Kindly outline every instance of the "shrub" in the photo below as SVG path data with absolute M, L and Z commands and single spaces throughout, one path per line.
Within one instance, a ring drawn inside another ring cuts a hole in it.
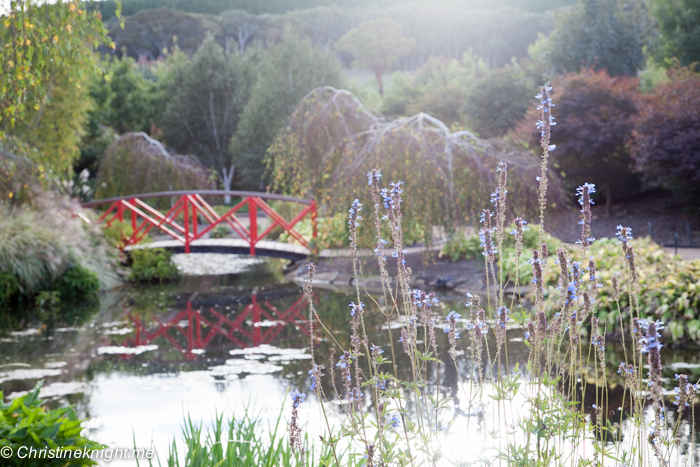
M 336 213 L 336 214 L 324 217 L 317 218 L 317 232 L 318 236 L 316 246 L 320 249 L 333 249 L 348 248 L 350 243 L 347 231 L 347 216 L 343 213 Z M 404 241 L 407 246 L 410 246 L 425 240 L 425 231 L 420 224 L 415 223 L 404 231 Z M 305 239 L 312 239 L 312 227 L 310 219 L 304 219 L 297 224 L 295 228 Z M 298 244 L 298 242 L 285 231 L 279 235 L 279 241 Z M 372 239 L 370 231 L 363 231 L 359 237 L 364 244 L 370 244 Z M 387 226 L 383 226 L 382 232 L 387 237 L 390 233 Z
M 474 130 L 483 138 L 502 137 L 518 123 L 526 113 L 532 99 L 531 92 L 532 86 L 519 65 L 515 64 L 510 64 L 501 69 L 492 70 L 477 82 L 469 92 L 464 106 L 461 110 L 465 117 L 468 127 Z
M 0 271 L 0 307 L 9 304 L 11 300 L 15 298 L 20 292 L 19 283 L 16 277 L 10 273 L 6 271 Z
M 161 143 L 153 139 L 144 133 L 127 133 L 111 144 L 100 161 L 97 177 L 95 198 L 104 198 L 134 194 L 175 190 L 200 189 L 212 189 L 209 171 L 193 156 L 171 155 Z M 170 200 L 162 197 L 159 202 L 169 204 Z
M 653 320 L 660 319 L 666 323 L 671 342 L 678 343 L 689 341 L 700 342 L 700 264 L 700 260 L 684 261 L 669 256 L 661 246 L 647 239 L 634 239 L 630 244 L 634 247 L 636 267 L 639 278 L 639 311 L 642 318 Z M 624 255 L 617 239 L 599 239 L 591 246 L 590 253 L 596 260 L 597 275 L 602 286 L 599 290 L 597 302 L 598 318 L 607 325 L 610 332 L 620 332 L 620 319 L 627 323 L 633 317 L 628 293 L 621 296 L 619 312 L 614 298 L 611 281 L 613 276 L 619 279 L 625 277 Z M 555 291 L 557 279 L 552 272 L 548 279 L 550 297 L 560 295 Z M 579 261 L 583 259 L 578 252 L 573 252 L 572 258 Z
M 130 251 L 132 263 L 131 279 L 137 281 L 147 281 L 158 280 L 161 282 L 178 278 L 180 273 L 177 268 L 171 261 L 172 254 L 166 250 L 158 248 L 146 248 L 142 249 L 135 249 Z
M 700 165 L 700 75 L 687 69 L 681 69 L 671 73 L 671 81 L 661 83 L 649 94 L 638 97 L 637 104 L 640 112 L 633 118 L 633 129 L 629 142 L 629 147 L 636 169 L 647 183 L 672 190 L 691 200 L 696 200 L 699 193 Z
M 0 270 L 15 277 L 23 293 L 30 295 L 37 292 L 41 288 L 46 287 L 62 275 L 70 261 L 70 251 L 61 234 L 51 229 L 48 224 L 43 224 L 34 211 L 25 210 L 13 210 L 5 209 L 2 213 L 3 221 L 0 225 Z
M 69 280 L 74 281 L 80 276 L 83 290 L 93 290 L 92 286 L 87 286 L 84 280 L 88 271 L 97 279 L 100 289 L 108 289 L 120 283 L 116 273 L 116 257 L 105 241 L 101 230 L 93 224 L 89 225 L 72 215 L 74 211 L 70 211 L 54 200 L 47 199 L 46 195 L 37 201 L 37 211 L 24 208 L 11 209 L 6 206 L 0 206 L 0 213 L 4 221 L 0 224 L 0 271 L 15 277 L 21 294 L 30 297 L 40 290 L 49 290 L 55 286 L 70 266 L 76 266 L 75 275 Z M 67 291 L 72 285 L 63 284 Z
M 462 233 L 457 233 L 450 238 L 441 251 L 440 255 L 449 257 L 453 262 L 461 259 L 483 261 L 483 248 L 481 239 L 476 235 L 466 235 Z M 504 237 L 504 242 L 502 255 L 505 274 L 515 277 L 515 269 L 517 264 L 520 284 L 528 284 L 532 278 L 532 266 L 525 262 L 516 263 L 516 249 L 515 238 L 511 235 Z M 523 243 L 522 248 L 523 254 L 528 255 L 532 250 L 540 248 L 538 228 L 534 226 L 523 232 Z M 548 234 L 543 235 L 549 251 L 555 251 L 563 245 L 558 239 Z M 506 229 L 509 233 L 514 230 L 514 224 Z
M 371 113 L 348 91 L 325 87 L 310 94 L 301 102 L 284 131 L 280 132 L 270 150 L 268 159 L 274 180 L 272 187 L 298 197 L 315 197 L 322 209 L 331 214 L 347 211 L 347 206 L 357 197 L 365 207 L 373 204 L 366 192 L 358 187 L 367 183 L 367 172 L 376 166 L 387 177 L 403 184 L 405 204 L 402 214 L 407 227 L 418 223 L 428 231 L 430 226 L 441 225 L 448 230 L 479 216 L 481 208 L 487 207 L 492 190 L 491 183 L 495 181 L 498 162 L 503 160 L 512 166 L 510 191 L 515 195 L 518 213 L 534 213 L 537 208 L 534 202 L 536 188 L 532 182 L 540 173 L 538 162 L 530 153 L 512 148 L 502 142 L 482 140 L 465 131 L 452 131 L 442 122 L 424 113 L 388 122 Z M 550 173 L 549 192 L 552 205 L 562 205 L 562 192 L 557 178 Z
M 570 192 L 585 182 L 595 183 L 601 193 L 605 194 L 608 209 L 611 198 L 629 197 L 639 189 L 639 177 L 633 173 L 633 162 L 625 145 L 633 127 L 633 117 L 637 111 L 635 101 L 639 95 L 637 79 L 622 77 L 612 78 L 604 71 L 587 70 L 580 73 L 570 73 L 554 80 L 557 91 L 557 125 L 551 141 L 557 145 L 551 156 L 554 168 L 561 176 Z M 530 147 L 539 145 L 540 133 L 535 127 L 535 122 L 539 119 L 537 110 L 532 108 L 513 135 L 526 142 Z
M 19 397 L 5 404 L 0 402 L 0 447 L 10 447 L 15 455 L 3 461 L 3 465 L 9 465 L 18 467 L 82 465 L 94 465 L 98 463 L 88 458 L 62 459 L 20 459 L 16 454 L 20 447 L 31 448 L 38 450 L 46 448 L 55 449 L 60 448 L 65 451 L 101 450 L 107 447 L 82 436 L 83 426 L 72 407 L 65 407 L 48 411 L 39 398 L 41 383 L 39 383 L 27 394 Z M 3 401 L 3 392 L 0 390 L 0 401 Z
M 97 276 L 94 272 L 87 269 L 78 264 L 73 263 L 69 266 L 53 286 L 53 290 L 59 293 L 62 300 L 77 298 L 96 294 L 99 290 L 100 285 Z
M 123 221 L 119 221 L 117 220 L 110 225 L 102 224 L 104 235 L 111 246 L 118 247 L 123 246 L 126 241 L 133 233 L 133 229 L 130 223 Z

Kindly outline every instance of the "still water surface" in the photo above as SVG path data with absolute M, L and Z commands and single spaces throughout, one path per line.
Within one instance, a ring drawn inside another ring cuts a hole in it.
M 39 379 L 44 381 L 43 395 L 55 405 L 74 404 L 81 416 L 90 420 L 86 423 L 90 438 L 111 447 L 138 447 L 154 446 L 162 462 L 174 437 L 179 440 L 184 415 L 209 423 L 217 413 L 242 413 L 246 409 L 274 423 L 286 402 L 286 391 L 298 389 L 309 394 L 307 372 L 310 368 L 308 307 L 299 286 L 282 278 L 279 263 L 228 258 L 231 274 L 212 276 L 186 276 L 178 282 L 162 285 L 132 286 L 102 295 L 94 313 L 79 326 L 50 328 L 35 327 L 9 333 L 0 339 L 0 357 L 3 363 L 22 363 L 29 366 L 0 369 L 0 388 L 9 399 L 30 390 Z M 315 303 L 320 315 L 337 340 L 345 346 L 349 340 L 349 302 L 355 300 L 352 291 L 318 289 Z M 665 350 L 663 355 L 667 389 L 673 388 L 673 373 L 683 372 L 700 378 L 700 354 L 695 350 Z M 519 328 L 508 330 L 510 364 L 525 364 L 528 353 Z M 368 317 L 370 339 L 388 349 L 390 326 L 381 315 Z M 460 399 L 459 376 L 450 364 L 439 378 L 445 395 Z M 464 314 L 464 298 L 445 293 L 436 312 L 443 316 L 453 309 Z M 461 442 L 447 444 L 457 450 L 465 450 L 464 435 L 459 433 L 468 413 L 455 409 L 456 423 L 449 437 Z M 310 434 L 320 429 L 312 397 L 303 407 Z M 317 357 L 327 355 L 331 343 L 316 327 Z M 611 341 L 608 368 L 617 368 L 622 356 Z M 612 374 L 610 395 L 612 408 L 623 393 Z M 399 369 L 411 368 L 397 346 Z M 458 367 L 464 381 L 471 370 L 466 363 Z M 188 267 L 200 274 L 208 269 L 202 264 Z M 444 334 L 438 333 L 440 348 L 448 348 Z M 109 465 L 134 465 L 129 460 Z M 398 334 L 394 328 L 391 339 L 396 341 Z M 459 452 L 451 453 L 457 458 L 466 458 Z M 447 353 L 440 358 L 449 362 Z

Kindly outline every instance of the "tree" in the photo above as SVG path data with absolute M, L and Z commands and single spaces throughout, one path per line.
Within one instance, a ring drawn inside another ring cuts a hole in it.
M 413 73 L 405 72 L 397 72 L 392 75 L 392 86 L 382 100 L 382 111 L 388 118 L 395 118 L 425 112 L 440 120 L 449 126 L 459 123 L 461 119 L 461 110 L 468 93 L 478 78 L 488 72 L 488 68 L 484 62 L 473 54 L 465 53 L 461 61 L 454 59 L 438 58 L 430 57 L 426 63 Z
M 465 116 L 465 122 L 483 138 L 501 137 L 521 120 L 531 106 L 533 83 L 530 82 L 517 64 L 512 64 L 500 69 L 494 69 L 481 78 L 470 90 L 466 99 L 462 112 Z
M 554 113 L 557 123 L 556 130 L 552 134 L 552 142 L 557 147 L 550 155 L 554 167 L 561 175 L 570 192 L 584 183 L 593 183 L 606 198 L 606 211 L 609 215 L 611 199 L 629 196 L 639 189 L 639 178 L 633 171 L 633 162 L 625 145 L 633 127 L 633 118 L 637 111 L 635 102 L 639 94 L 637 78 L 611 77 L 604 71 L 587 70 L 579 74 L 570 73 L 554 80 L 553 87 L 556 93 L 554 97 Z M 534 127 L 541 114 L 533 108 L 528 113 L 516 131 L 515 136 L 526 141 L 533 147 L 539 146 L 540 132 Z
M 229 10 L 221 13 L 221 21 L 223 29 L 226 53 L 230 53 L 230 40 L 234 39 L 238 46 L 239 55 L 242 57 L 244 54 L 246 46 L 253 39 L 260 28 L 260 18 L 243 10 Z
M 124 51 L 133 58 L 144 56 L 151 60 L 155 60 L 162 55 L 164 50 L 171 50 L 175 45 L 188 54 L 194 53 L 210 33 L 223 45 L 223 36 L 222 27 L 212 18 L 201 14 L 189 13 L 167 8 L 158 8 L 150 10 L 144 10 L 125 18 L 123 28 L 116 25 L 110 29 L 110 35 L 114 40 L 117 51 Z
M 235 168 L 232 164 L 228 143 L 238 126 L 241 114 L 250 94 L 251 80 L 251 69 L 247 61 L 234 54 L 227 55 L 210 34 L 191 59 L 179 53 L 173 61 L 171 70 L 164 83 L 164 109 L 161 121 L 165 141 L 177 151 L 183 154 L 196 154 L 206 166 L 221 172 L 225 190 L 230 190 Z
M 685 69 L 671 73 L 671 81 L 658 84 L 652 93 L 638 97 L 639 112 L 633 119 L 634 126 L 629 143 L 629 147 L 636 167 L 646 182 L 672 190 L 697 203 L 700 190 L 700 75 Z
M 363 204 L 369 205 L 368 191 L 359 188 L 367 184 L 367 172 L 375 168 L 382 170 L 382 183 L 386 186 L 392 181 L 402 180 L 405 184 L 402 211 L 406 225 L 420 224 L 428 233 L 432 225 L 441 225 L 452 230 L 455 225 L 476 224 L 482 208 L 487 208 L 498 178 L 497 166 L 500 161 L 508 163 L 509 207 L 521 215 L 534 214 L 538 208 L 534 195 L 538 187 L 531 182 L 540 174 L 539 160 L 524 151 L 513 150 L 504 144 L 479 139 L 467 131 L 452 132 L 444 123 L 425 113 L 389 121 L 372 114 L 351 92 L 328 87 L 315 89 L 304 98 L 291 117 L 288 125 L 278 134 L 270 151 L 274 187 L 293 196 L 306 197 L 313 196 L 330 213 L 345 212 L 353 199 L 360 198 Z M 557 175 L 551 174 L 550 200 L 561 206 L 562 192 Z
M 159 116 L 160 83 L 150 71 L 139 67 L 133 59 L 127 56 L 109 57 L 104 60 L 105 72 L 95 77 L 89 85 L 89 92 L 93 105 L 89 111 L 80 148 L 81 155 L 74 167 L 77 174 L 86 167 L 92 174 L 96 173 L 98 159 L 112 142 L 115 136 L 129 132 L 141 132 L 150 133 Z
M 37 0 L 16 0 L 9 3 L 9 12 L 0 19 L 0 121 L 2 125 L 0 136 L 26 117 L 32 111 L 40 112 L 48 102 L 58 74 L 63 74 L 72 85 L 80 86 L 87 68 L 98 68 L 98 58 L 92 53 L 95 47 L 102 44 L 113 46 L 108 39 L 107 32 L 103 26 L 98 12 L 87 13 L 83 0 L 74 0 L 68 3 L 46 4 Z M 121 2 L 116 1 L 116 14 L 120 16 Z
M 314 88 L 323 85 L 340 85 L 343 81 L 342 71 L 334 53 L 324 51 L 315 47 L 307 40 L 302 38 L 290 31 L 286 31 L 281 42 L 262 52 L 260 60 L 256 68 L 257 79 L 235 135 L 231 140 L 230 145 L 238 171 L 237 183 L 244 188 L 257 190 L 265 186 L 264 174 L 265 170 L 264 159 L 267 151 L 279 129 L 282 128 L 300 100 Z
M 636 76 L 638 70 L 645 66 L 644 46 L 648 44 L 652 32 L 645 7 L 641 0 L 580 0 L 576 6 L 557 17 L 555 28 L 549 39 L 548 59 L 555 72 L 561 73 L 577 71 L 582 68 L 590 68 L 596 70 L 606 70 L 610 76 Z
M 382 80 L 383 73 L 389 71 L 390 67 L 397 61 L 400 56 L 408 54 L 415 45 L 415 40 L 404 36 L 401 31 L 401 26 L 395 21 L 388 19 L 378 19 L 364 22 L 352 29 L 336 43 L 335 48 L 340 52 L 347 52 L 353 55 L 359 64 L 374 71 L 379 87 L 379 93 L 383 96 L 384 90 Z
M 683 66 L 687 66 L 694 62 L 700 62 L 700 3 L 696 0 L 650 0 L 650 12 L 656 21 L 659 34 L 659 46 L 655 53 L 660 61 L 667 59 L 677 58 Z
M 16 147 L 26 147 L 24 154 L 55 177 L 68 177 L 79 154 L 79 145 L 82 127 L 91 104 L 87 92 L 87 85 L 101 65 L 94 51 L 98 45 L 111 45 L 98 14 L 86 12 L 83 1 L 60 2 L 52 4 L 30 0 L 10 1 L 8 14 L 0 19 L 0 139 L 11 138 L 17 142 Z

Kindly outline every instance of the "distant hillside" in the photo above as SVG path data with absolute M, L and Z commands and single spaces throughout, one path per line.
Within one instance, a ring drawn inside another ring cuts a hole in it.
M 359 7 L 378 7 L 383 8 L 397 5 L 413 3 L 431 4 L 442 7 L 447 6 L 454 6 L 471 9 L 497 9 L 503 7 L 512 7 L 531 12 L 542 12 L 575 3 L 576 0 L 430 0 L 256 0 L 122 0 L 124 16 L 129 16 L 143 10 L 165 7 L 187 12 L 217 15 L 226 10 L 235 9 L 241 9 L 253 14 L 282 14 L 289 11 L 305 9 L 321 6 L 332 6 L 352 8 Z M 94 2 L 94 7 L 98 8 L 101 12 L 105 21 L 111 19 L 115 13 L 115 2 L 111 0 Z
M 119 54 L 123 51 L 134 58 L 145 57 L 156 60 L 165 49 L 171 49 L 176 41 L 179 48 L 189 54 L 195 51 L 208 32 L 228 51 L 235 50 L 242 54 L 253 42 L 265 47 L 279 41 L 285 28 L 291 28 L 309 37 L 317 47 L 329 49 L 352 28 L 367 20 L 382 18 L 393 19 L 401 25 L 404 34 L 415 39 L 416 45 L 410 54 L 400 58 L 395 70 L 412 70 L 422 66 L 430 56 L 461 59 L 464 54 L 470 51 L 483 59 L 489 67 L 501 67 L 513 58 L 521 59 L 527 56 L 527 47 L 536 40 L 539 34 L 548 34 L 553 26 L 553 11 L 533 12 L 533 5 L 557 6 L 574 0 L 491 0 L 487 9 L 483 0 L 446 0 L 439 2 L 424 0 L 407 3 L 396 0 L 335 0 L 338 5 L 299 9 L 291 9 L 285 13 L 269 13 L 255 14 L 246 10 L 261 10 L 312 4 L 332 3 L 330 0 L 124 0 L 125 25 L 123 29 L 115 17 L 106 22 Z M 341 55 L 344 65 L 349 66 L 353 57 Z M 156 5 L 171 5 L 166 8 L 136 9 Z M 218 10 L 235 4 L 246 8 Z M 518 8 L 514 5 L 527 3 L 530 8 Z M 107 9 L 109 2 L 101 2 L 98 6 Z M 480 5 L 479 9 L 471 8 L 472 3 Z M 511 6 L 492 7 L 499 4 Z M 371 6 L 361 6 L 371 2 Z

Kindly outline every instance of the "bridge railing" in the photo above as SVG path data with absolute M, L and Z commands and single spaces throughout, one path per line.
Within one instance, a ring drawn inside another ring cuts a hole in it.
M 255 255 L 256 244 L 266 236 L 277 226 L 285 230 L 289 235 L 303 246 L 309 248 L 309 241 L 294 228 L 305 216 L 310 216 L 313 240 L 317 238 L 317 205 L 315 201 L 274 194 L 240 191 L 200 190 L 202 191 L 176 191 L 131 195 L 123 197 L 102 199 L 82 204 L 83 208 L 110 205 L 98 220 L 110 226 L 115 222 L 131 222 L 132 234 L 126 238 L 122 247 L 138 244 L 154 228 L 162 231 L 183 244 L 185 253 L 189 253 L 191 243 L 199 239 L 205 238 L 215 226 L 226 224 L 250 246 L 250 255 Z M 205 201 L 204 196 L 222 196 L 229 195 L 243 199 L 221 216 Z M 270 206 L 265 200 L 275 200 L 295 203 L 304 206 L 291 220 L 287 220 Z M 161 212 L 148 204 L 143 200 L 161 197 L 169 197 L 177 199 L 166 213 Z M 272 222 L 260 233 L 258 222 L 258 210 L 262 211 Z M 248 206 L 248 225 L 241 219 L 239 211 Z M 201 223 L 200 218 L 206 222 Z

